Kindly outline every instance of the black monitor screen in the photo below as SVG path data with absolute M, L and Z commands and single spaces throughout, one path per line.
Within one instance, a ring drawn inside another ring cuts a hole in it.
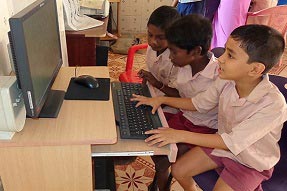
M 34 118 L 39 117 L 55 117 L 55 114 L 44 114 L 49 113 L 57 107 L 53 104 L 60 104 L 61 106 L 62 101 L 53 100 L 62 97 L 63 91 L 58 96 L 58 91 L 55 92 L 50 90 L 51 87 L 57 75 L 62 63 L 59 31 L 58 24 L 57 9 L 55 0 L 38 0 L 9 19 L 11 32 L 10 35 L 10 41 L 14 59 L 15 70 L 17 75 L 18 83 L 22 89 L 27 115 Z M 47 100 L 51 99 L 52 103 L 48 103 Z M 56 114 L 59 110 L 59 108 L 57 108 Z

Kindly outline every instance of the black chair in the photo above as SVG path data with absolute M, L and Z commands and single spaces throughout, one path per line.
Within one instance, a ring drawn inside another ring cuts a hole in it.
M 287 122 L 285 122 L 283 128 L 280 141 L 279 142 L 280 147 L 281 151 L 281 157 L 279 161 L 274 168 L 274 171 L 272 177 L 268 180 L 263 182 L 262 185 L 264 191 L 286 191 L 287 189 L 287 134 Z M 218 178 L 218 174 L 213 170 L 201 174 L 194 177 L 195 180 L 200 187 L 205 191 L 211 191 L 213 188 Z M 273 75 L 269 75 L 269 78 L 271 82 L 275 84 L 282 93 L 284 95 L 286 102 L 287 100 L 287 78 L 279 76 Z
M 217 59 L 218 58 L 224 53 L 225 49 L 224 47 L 216 47 L 211 50 L 211 51 L 214 55 Z

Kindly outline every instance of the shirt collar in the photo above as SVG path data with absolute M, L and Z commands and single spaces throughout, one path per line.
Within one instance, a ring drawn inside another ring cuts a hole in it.
M 154 50 L 154 55 L 156 59 L 155 60 L 156 65 L 158 63 L 162 60 L 164 56 L 169 59 L 169 56 L 170 52 L 168 48 L 164 51 L 164 52 L 157 56 L 157 52 L 155 51 Z
M 269 92 L 271 87 L 273 86 L 271 82 L 270 83 L 268 74 L 266 74 L 262 76 L 263 78 L 259 84 L 257 85 L 246 99 L 251 102 L 257 103 L 259 100 Z
M 203 70 L 199 72 L 195 75 L 193 77 L 195 78 L 197 75 L 201 75 L 205 77 L 205 78 L 212 79 L 215 77 L 213 76 L 217 76 L 219 75 L 215 75 L 213 74 L 218 74 L 218 67 L 219 67 L 217 59 L 212 52 L 208 52 L 208 57 L 210 60 L 209 62 Z
M 262 97 L 263 97 L 269 92 L 271 87 L 272 87 L 272 83 L 269 81 L 269 77 L 268 74 L 266 74 L 262 76 L 263 78 L 260 83 L 256 86 L 248 96 L 243 98 L 239 98 L 238 94 L 235 87 L 235 83 L 232 81 L 233 86 L 234 84 L 234 90 L 236 93 L 237 100 L 238 101 L 234 102 L 233 106 L 239 106 L 243 105 L 246 101 L 254 103 L 256 103 L 262 99 Z

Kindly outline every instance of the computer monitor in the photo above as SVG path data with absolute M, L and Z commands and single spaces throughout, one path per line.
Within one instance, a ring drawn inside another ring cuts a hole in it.
M 52 118 L 57 116 L 63 101 L 65 92 L 57 90 L 50 90 L 62 64 L 61 50 L 56 0 L 38 0 L 27 7 L 9 19 L 10 28 L 9 37 L 12 55 L 14 62 L 15 73 L 16 73 L 18 84 L 23 94 L 27 116 L 32 118 L 45 117 Z

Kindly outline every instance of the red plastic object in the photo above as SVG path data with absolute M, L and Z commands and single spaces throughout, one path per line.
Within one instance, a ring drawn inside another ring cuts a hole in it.
M 132 69 L 133 67 L 134 55 L 136 52 L 137 51 L 141 49 L 145 49 L 149 46 L 148 45 L 147 43 L 143 43 L 145 44 L 140 44 L 131 46 L 128 51 L 128 54 L 127 59 L 125 72 L 121 73 L 119 77 L 119 81 L 124 82 L 142 83 L 142 79 L 137 76 L 137 71 L 133 71 Z

